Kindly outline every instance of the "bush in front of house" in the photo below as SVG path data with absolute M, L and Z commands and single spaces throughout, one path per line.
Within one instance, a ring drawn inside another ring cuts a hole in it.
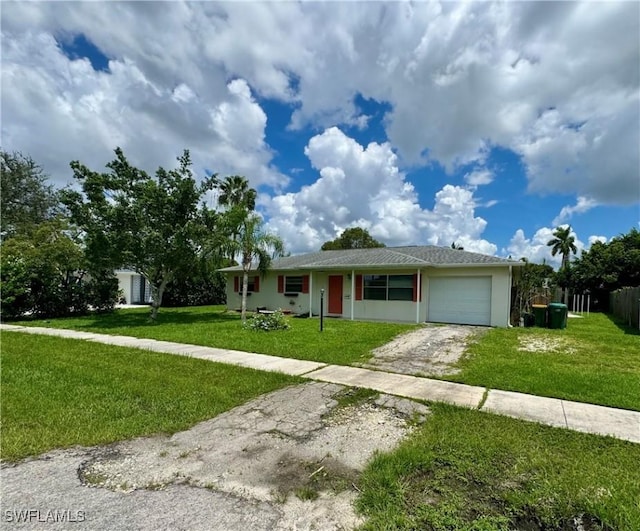
M 280 309 L 270 314 L 258 313 L 246 321 L 243 325 L 245 329 L 256 331 L 288 330 L 290 326 L 286 318 Z

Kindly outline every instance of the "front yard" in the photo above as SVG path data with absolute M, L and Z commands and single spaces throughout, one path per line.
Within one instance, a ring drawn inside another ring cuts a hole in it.
M 640 332 L 617 323 L 605 314 L 593 313 L 583 318 L 570 318 L 566 330 L 555 330 L 536 328 L 492 329 L 482 336 L 479 341 L 470 344 L 467 354 L 460 363 L 462 372 L 446 379 L 453 381 L 499 389 L 585 402 L 640 411 Z
M 640 336 L 637 332 L 617 324 L 604 314 L 592 314 L 581 319 L 570 319 L 566 330 L 554 330 L 534 328 L 491 329 L 469 345 L 468 353 L 460 363 L 461 373 L 445 379 L 491 388 L 516 391 L 635 410 L 640 410 Z M 219 307 L 161 309 L 156 325 L 148 322 L 148 308 L 120 310 L 113 314 L 29 322 L 25 324 L 158 339 L 262 353 L 335 364 L 358 365 L 369 359 L 371 350 L 388 342 L 398 334 L 415 329 L 417 325 L 325 319 L 325 332 L 319 333 L 319 319 L 290 319 L 291 330 L 265 333 L 248 331 L 241 328 L 239 315 Z
M 360 494 L 356 505 L 366 519 L 363 529 L 501 530 L 514 529 L 581 529 L 607 529 L 634 530 L 640 528 L 640 485 L 637 481 L 640 445 L 597 436 L 578 433 L 435 403 L 425 421 L 393 452 L 378 455 L 351 485 Z M 99 444 L 162 432 L 172 433 L 214 416 L 259 395 L 302 380 L 289 377 L 212 363 L 207 361 L 62 338 L 2 332 L 2 459 L 11 461 L 56 448 Z
M 416 325 L 348 321 L 340 319 L 324 319 L 324 331 L 319 333 L 319 319 L 289 318 L 290 330 L 266 333 L 244 330 L 241 326 L 239 313 L 227 312 L 223 306 L 181 308 L 161 308 L 156 324 L 149 322 L 149 308 L 121 309 L 112 314 L 16 323 L 20 324 L 60 328 L 171 341 L 274 355 L 293 358 L 345 365 L 364 361 L 369 358 L 371 350 L 386 343 L 398 334 L 413 329 Z
M 208 419 L 264 393 L 301 381 L 293 377 L 214 363 L 202 360 L 68 339 L 3 331 L 2 336 L 1 408 L 2 432 L 2 460 L 15 460 L 56 448 L 62 448 L 78 445 L 89 446 L 157 433 L 171 433 L 185 429 L 200 421 Z

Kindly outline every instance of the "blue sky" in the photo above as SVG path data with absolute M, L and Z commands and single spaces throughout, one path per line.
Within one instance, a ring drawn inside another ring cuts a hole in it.
M 555 226 L 570 223 L 581 249 L 639 226 L 640 216 L 640 5 L 636 2 L 391 3 L 377 2 L 288 3 L 230 2 L 164 3 L 4 2 L 2 13 L 2 148 L 30 154 L 60 186 L 70 183 L 69 161 L 77 159 L 99 171 L 112 157 L 114 148 L 119 145 L 132 162 L 148 170 L 172 165 L 183 149 L 190 148 L 197 173 L 242 174 L 260 191 L 259 208 L 270 230 L 280 235 L 293 253 L 312 251 L 347 227 L 361 225 L 388 245 L 459 243 L 473 251 L 557 263 L 545 246 Z

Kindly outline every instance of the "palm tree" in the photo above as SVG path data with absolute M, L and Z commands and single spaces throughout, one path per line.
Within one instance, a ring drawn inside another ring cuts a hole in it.
M 251 211 L 255 210 L 257 194 L 256 189 L 249 188 L 249 184 L 246 178 L 238 175 L 226 177 L 218 186 L 221 193 L 218 199 L 219 205 L 232 208 L 239 207 Z
M 560 271 L 565 273 L 568 271 L 571 252 L 576 255 L 577 249 L 575 245 L 575 238 L 571 234 L 571 226 L 567 225 L 566 227 L 557 227 L 553 233 L 554 238 L 548 241 L 547 245 L 552 247 L 551 252 L 553 257 L 558 253 L 562 255 L 562 259 Z M 568 293 L 563 285 L 562 294 L 562 299 L 566 304 Z
M 561 269 L 563 270 L 567 268 L 569 264 L 571 254 L 577 254 L 577 249 L 575 245 L 575 238 L 571 234 L 571 226 L 567 225 L 566 227 L 557 227 L 554 232 L 554 238 L 548 241 L 547 245 L 552 247 L 551 252 L 552 256 L 556 256 L 557 253 L 562 255 Z
M 256 214 L 252 213 L 246 216 L 237 229 L 236 237 L 228 242 L 229 255 L 234 257 L 239 255 L 243 273 L 242 286 L 241 317 L 243 324 L 246 320 L 247 295 L 249 273 L 254 265 L 258 272 L 264 275 L 270 266 L 272 258 L 276 258 L 282 256 L 284 252 L 284 244 L 278 236 L 262 231 L 262 219 Z

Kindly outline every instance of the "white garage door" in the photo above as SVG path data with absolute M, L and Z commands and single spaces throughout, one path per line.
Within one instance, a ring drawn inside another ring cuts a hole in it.
M 490 277 L 457 277 L 429 278 L 429 286 L 428 321 L 435 322 L 480 325 L 491 325 L 491 294 L 492 282 Z

